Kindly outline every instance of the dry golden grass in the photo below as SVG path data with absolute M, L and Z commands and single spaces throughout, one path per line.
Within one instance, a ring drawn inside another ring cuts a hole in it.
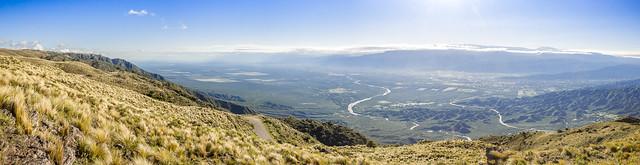
M 64 163 L 64 146 L 63 142 L 58 140 L 59 141 L 55 141 L 50 144 L 48 153 L 50 158 L 54 164 L 59 165 L 65 164 Z
M 640 164 L 640 126 L 633 124 L 617 122 L 601 122 L 578 128 L 568 130 L 561 133 L 552 133 L 544 132 L 521 134 L 511 136 L 495 137 L 487 138 L 486 141 L 496 143 L 505 143 L 501 145 L 506 148 L 514 151 L 507 162 L 513 164 L 521 163 L 532 164 L 562 163 L 573 164 L 588 164 L 592 163 L 601 164 Z
M 252 126 L 238 115 L 207 108 L 191 106 L 181 106 L 153 99 L 136 92 L 89 79 L 82 75 L 67 73 L 55 67 L 45 64 L 35 65 L 17 59 L 0 56 L 0 74 L 3 78 L 0 82 L 0 89 L 2 96 L 3 107 L 19 113 L 15 116 L 19 127 L 24 128 L 25 132 L 37 132 L 49 145 L 49 158 L 52 163 L 60 163 L 65 152 L 59 139 L 70 137 L 76 138 L 78 153 L 75 160 L 80 163 L 103 164 L 155 163 L 160 164 L 193 163 L 234 164 L 310 164 L 338 164 L 345 163 L 352 164 L 364 162 L 364 158 L 350 158 L 336 154 L 320 152 L 305 142 L 301 142 L 296 146 L 290 144 L 264 141 L 256 136 L 252 131 Z M 29 128 L 31 119 L 38 123 L 47 123 L 46 127 L 40 126 Z M 40 117 L 31 118 L 30 113 Z M 290 128 L 285 131 L 295 131 Z
M 28 113 L 26 108 L 25 101 L 24 102 L 25 97 L 24 93 L 20 89 L 13 87 L 14 88 L 8 87 L 2 87 L 0 90 L 0 108 L 7 109 L 13 114 L 16 119 L 16 123 L 19 127 L 23 131 L 27 134 L 31 134 L 33 130 L 32 124 Z
M 3 165 L 5 161 L 5 156 L 4 149 L 0 150 L 0 161 Z
M 441 163 L 450 164 L 457 164 L 472 163 L 470 164 L 486 163 L 484 151 L 488 144 L 477 141 L 470 142 L 466 141 L 453 140 L 453 141 L 422 142 L 417 144 L 398 146 L 387 147 L 383 146 L 379 147 L 367 147 L 363 145 L 357 146 L 332 147 L 338 152 L 344 155 L 359 156 L 370 158 L 384 164 L 437 164 Z

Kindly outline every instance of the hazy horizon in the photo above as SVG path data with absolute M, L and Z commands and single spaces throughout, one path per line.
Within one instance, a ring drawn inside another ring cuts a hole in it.
M 634 36 L 640 36 L 640 12 L 636 10 L 640 5 L 637 1 L 505 1 L 483 0 L 420 0 L 386 1 L 365 0 L 349 1 L 262 1 L 258 2 L 244 1 L 133 1 L 126 3 L 111 1 L 15 1 L 0 1 L 0 17 L 6 26 L 0 27 L 0 47 L 11 48 L 23 48 L 66 51 L 94 52 L 121 58 L 152 59 L 159 54 L 183 54 L 181 58 L 192 58 L 190 54 L 241 53 L 298 53 L 317 54 L 339 52 L 370 51 L 358 48 L 411 49 L 431 48 L 440 45 L 462 44 L 489 45 L 530 48 L 551 47 L 563 50 L 593 52 L 624 56 L 640 55 L 640 41 Z M 194 54 L 193 59 L 203 58 Z
M 355 164 L 612 164 L 640 164 L 640 0 L 0 0 L 0 139 L 0 164 Z

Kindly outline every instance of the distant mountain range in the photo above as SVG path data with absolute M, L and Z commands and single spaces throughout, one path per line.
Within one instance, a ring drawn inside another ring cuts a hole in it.
M 476 99 L 466 101 L 460 104 L 488 107 L 498 109 L 512 118 L 514 118 L 505 122 L 533 122 L 540 121 L 547 117 L 552 117 L 551 123 L 559 123 L 575 119 L 579 120 L 583 118 L 606 118 L 607 113 L 620 116 L 636 116 L 640 115 L 640 80 L 629 80 L 610 84 L 567 91 L 553 92 L 536 96 L 530 97 L 510 99 L 500 98 Z
M 405 50 L 389 51 L 381 53 L 356 56 L 337 55 L 323 58 L 320 63 L 327 66 L 350 68 L 366 68 L 392 70 L 412 70 L 416 71 L 435 70 L 441 70 L 483 73 L 525 73 L 552 74 L 570 72 L 576 72 L 592 70 L 613 66 L 627 64 L 640 64 L 640 59 L 612 56 L 594 53 L 575 54 L 571 53 L 529 53 L 502 51 L 478 51 L 449 49 L 447 50 Z
M 620 65 L 612 66 L 594 70 L 575 72 L 571 72 L 555 74 L 547 74 L 535 75 L 519 77 L 505 77 L 505 79 L 515 79 L 538 80 L 612 80 L 610 79 L 619 80 L 627 80 L 636 79 L 640 78 L 640 65 Z

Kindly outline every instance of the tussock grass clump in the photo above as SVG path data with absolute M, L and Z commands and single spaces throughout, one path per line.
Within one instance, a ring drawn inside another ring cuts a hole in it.
M 58 140 L 52 143 L 50 143 L 48 152 L 50 159 L 53 163 L 57 165 L 61 165 L 64 164 L 64 146 L 63 142 Z
M 0 108 L 6 109 L 10 111 L 14 116 L 16 120 L 16 124 L 17 124 L 19 128 L 27 134 L 31 134 L 33 131 L 31 120 L 29 116 L 28 110 L 26 108 L 25 101 L 25 97 L 24 93 L 20 89 L 13 87 L 0 87 Z

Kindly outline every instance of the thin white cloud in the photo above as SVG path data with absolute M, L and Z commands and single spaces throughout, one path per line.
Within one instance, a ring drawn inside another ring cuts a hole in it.
M 189 28 L 188 26 L 182 23 L 181 22 L 180 28 L 181 30 L 185 30 Z
M 182 30 L 187 30 L 189 27 L 188 26 L 184 24 L 180 24 L 179 26 L 171 26 L 164 24 L 166 25 L 162 25 L 160 28 L 160 29 L 165 30 L 171 30 L 169 29 L 177 30 L 175 29 Z
M 144 9 L 140 10 L 135 10 L 131 9 L 128 11 L 128 15 L 137 16 L 155 16 L 155 13 L 149 12 L 148 11 Z
M 547 47 L 535 48 L 509 47 L 497 46 L 490 46 L 467 44 L 438 44 L 416 45 L 404 44 L 382 45 L 371 46 L 363 45 L 357 45 L 341 47 L 306 47 L 284 46 L 254 45 L 250 44 L 248 45 L 216 45 L 200 47 L 186 47 L 178 48 L 171 51 L 180 52 L 198 52 L 202 53 L 206 52 L 211 53 L 287 53 L 311 55 L 321 55 L 340 54 L 359 55 L 399 50 L 459 50 L 470 51 L 493 52 L 508 52 L 517 53 L 538 54 L 551 53 L 574 54 L 592 54 L 600 51 L 589 51 L 571 50 L 551 48 Z
M 93 50 L 85 49 L 71 48 L 66 45 L 67 44 L 62 43 L 58 43 L 57 46 L 53 47 L 45 47 L 41 42 L 37 41 L 20 41 L 4 40 L 0 40 L 0 48 L 4 48 L 17 50 L 26 49 L 36 50 L 47 51 L 51 51 L 67 53 L 69 52 L 80 53 L 89 53 L 94 54 L 98 53 L 97 51 Z
M 44 48 L 38 41 L 37 43 L 34 43 L 33 47 L 32 45 L 32 49 L 39 50 L 44 50 Z
M 186 30 L 190 27 L 185 24 L 181 22 L 177 24 L 171 24 L 166 22 L 165 18 L 161 18 L 161 27 L 159 27 L 163 30 L 171 30 L 169 29 L 176 30 Z
M 26 49 L 41 50 L 45 50 L 45 47 L 38 41 L 14 41 L 8 40 L 10 41 L 4 41 L 0 42 L 0 47 L 2 47 L 12 49 Z

